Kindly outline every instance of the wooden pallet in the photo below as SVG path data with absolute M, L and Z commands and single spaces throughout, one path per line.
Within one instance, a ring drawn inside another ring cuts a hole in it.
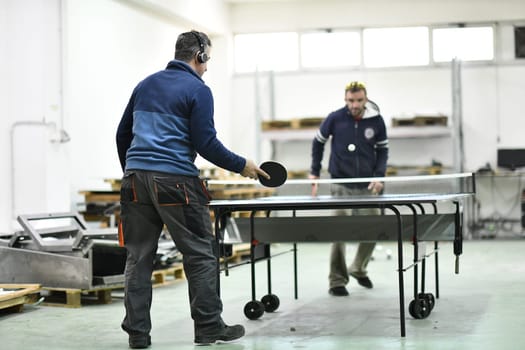
M 233 256 L 229 257 L 229 261 L 233 261 L 235 263 L 241 262 L 242 260 L 249 259 L 250 257 L 250 243 L 241 243 L 239 244 L 235 244 L 232 249 L 233 249 L 232 255 Z
M 232 245 L 232 254 L 226 258 L 228 262 L 231 262 L 235 264 L 250 258 L 250 244 L 248 243 L 238 243 Z M 220 262 L 224 262 L 224 257 L 222 257 Z
M 443 166 L 387 166 L 386 176 L 391 176 L 398 175 L 399 172 L 404 171 L 408 171 L 411 173 L 415 173 L 418 175 L 433 175 L 442 174 L 443 170 Z
M 309 173 L 310 175 L 309 170 L 288 170 L 287 178 L 290 179 L 308 179 Z
M 413 118 L 392 118 L 392 127 L 411 126 L 447 126 L 448 116 L 417 116 Z
M 236 218 L 248 218 L 250 217 L 252 212 L 250 211 L 238 211 L 231 213 L 231 217 Z M 256 211 L 254 215 L 256 217 L 266 217 L 266 211 Z M 210 218 L 213 225 L 215 222 L 215 216 L 213 211 L 210 211 Z
M 319 127 L 324 119 L 323 117 L 309 117 L 305 118 L 295 118 L 288 120 L 277 120 L 261 121 L 261 129 L 264 131 L 272 130 L 295 129 L 308 129 L 315 128 Z
M 296 118 L 291 120 L 291 128 L 294 129 L 300 129 L 317 128 L 319 127 L 324 119 L 325 118 L 319 117 L 312 117 L 310 118 Z
M 45 299 L 42 305 L 51 306 L 57 306 L 69 308 L 79 308 L 83 305 L 102 304 L 109 304 L 113 302 L 112 292 L 122 290 L 125 284 L 116 284 L 111 286 L 98 287 L 91 289 L 57 288 L 53 287 L 43 287 L 41 294 Z M 152 288 L 168 285 L 185 278 L 182 264 L 178 264 L 168 268 L 156 270 L 152 273 Z
M 211 194 L 221 190 L 230 189 L 252 189 L 255 185 L 252 183 L 232 183 L 228 184 L 208 184 L 208 190 Z M 236 175 L 224 176 L 212 178 L 208 178 L 208 180 L 233 181 L 232 182 L 242 181 L 247 179 L 238 174 Z
M 184 270 L 182 264 L 178 264 L 171 267 L 154 271 L 152 276 L 153 284 L 153 288 L 161 286 L 169 285 L 174 283 L 185 279 L 185 275 Z
M 70 308 L 79 308 L 83 305 L 92 304 L 108 304 L 112 303 L 112 290 L 121 289 L 125 286 L 121 284 L 113 286 L 89 289 L 58 288 L 52 287 L 43 287 L 41 294 L 44 298 L 42 305 L 49 306 L 56 306 Z
M 262 121 L 261 126 L 261 130 L 265 130 L 288 129 L 292 127 L 291 122 L 290 120 L 273 120 L 269 121 Z
M 100 212 L 100 208 L 94 211 L 88 206 L 91 204 L 102 207 L 107 206 L 106 211 L 109 207 L 109 205 L 115 205 L 119 203 L 120 199 L 120 191 L 79 191 L 79 193 L 83 195 L 86 206 L 86 210 L 80 212 L 83 216 L 84 220 L 90 222 L 100 222 L 102 227 L 109 227 L 110 223 L 110 217 L 104 215 Z M 113 214 L 115 215 L 115 219 L 118 223 L 120 212 L 120 208 L 113 210 Z
M 120 191 L 121 185 L 121 180 L 119 177 L 118 179 L 112 178 L 111 178 L 104 179 L 104 182 L 109 183 L 111 186 L 112 191 Z
M 235 218 L 248 218 L 250 217 L 252 212 L 250 211 L 239 211 L 231 213 L 231 216 Z M 266 217 L 266 211 L 256 211 L 254 215 L 256 217 Z
M 118 203 L 120 200 L 120 191 L 79 191 L 79 194 L 85 195 L 84 196 L 86 204 L 90 202 L 95 203 Z
M 2 313 L 21 312 L 23 308 L 24 304 L 37 302 L 38 298 L 38 294 L 41 288 L 40 284 L 0 284 L 0 288 L 4 291 L 0 296 L 0 312 Z
M 270 188 L 255 188 L 257 187 L 249 188 L 244 188 L 232 188 L 217 190 L 210 191 L 210 195 L 215 199 L 248 199 L 273 195 L 276 189 Z

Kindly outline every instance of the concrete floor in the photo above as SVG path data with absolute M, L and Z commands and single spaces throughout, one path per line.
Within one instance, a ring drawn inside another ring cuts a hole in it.
M 350 297 L 332 297 L 327 292 L 328 244 L 299 244 L 299 300 L 293 300 L 292 267 L 292 254 L 284 254 L 272 259 L 273 286 L 272 292 L 280 297 L 281 305 L 275 313 L 266 313 L 259 320 L 251 321 L 245 318 L 242 311 L 246 302 L 250 300 L 249 265 L 244 265 L 230 271 L 230 276 L 221 278 L 224 307 L 223 317 L 227 323 L 242 323 L 246 328 L 247 336 L 233 343 L 212 345 L 220 350 L 363 349 L 525 349 L 525 240 L 503 241 L 466 241 L 460 263 L 460 275 L 454 274 L 454 260 L 451 243 L 440 244 L 440 297 L 428 319 L 416 320 L 406 314 L 406 338 L 400 338 L 396 246 L 391 243 L 381 244 L 369 266 L 369 274 L 375 285 L 372 290 L 363 289 L 352 279 L 349 285 Z M 78 309 L 26 305 L 21 313 L 0 316 L 0 350 L 20 349 L 127 349 L 127 336 L 119 328 L 124 312 L 122 299 L 115 296 L 112 304 L 84 306 Z M 183 350 L 201 348 L 193 345 L 193 326 L 189 314 L 186 281 L 154 289 L 152 344 L 151 349 L 174 349 Z M 258 263 L 257 267 L 258 299 L 266 293 L 266 263 Z M 412 299 L 412 269 L 405 274 L 406 304 Z M 288 250 L 292 245 L 282 244 L 273 248 L 273 252 Z M 405 250 L 405 264 L 410 263 L 411 252 L 407 243 Z M 427 291 L 434 291 L 433 274 L 427 281 Z M 356 245 L 348 244 L 348 256 L 353 257 Z M 389 249 L 394 253 L 392 259 L 387 259 L 385 252 Z M 427 266 L 427 271 L 434 268 L 433 259 Z

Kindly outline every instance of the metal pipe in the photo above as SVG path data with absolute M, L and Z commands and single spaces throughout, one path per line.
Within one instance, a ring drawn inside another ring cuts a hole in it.
M 452 118 L 453 120 L 455 133 L 454 138 L 454 167 L 456 172 L 463 172 L 465 163 L 464 148 L 463 122 L 462 119 L 462 98 L 461 75 L 461 61 L 456 58 L 454 58 L 451 63 L 452 73 Z

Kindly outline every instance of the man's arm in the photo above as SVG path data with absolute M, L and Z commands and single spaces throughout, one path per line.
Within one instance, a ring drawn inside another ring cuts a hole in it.
M 322 123 L 314 138 L 312 142 L 311 155 L 311 164 L 310 175 L 319 178 L 321 169 L 321 165 L 323 157 L 324 152 L 324 148 L 327 141 L 331 134 L 330 128 L 331 126 L 331 119 L 329 115 Z
M 126 163 L 126 154 L 131 144 L 133 137 L 132 129 L 133 125 L 133 114 L 135 93 L 134 91 L 126 107 L 123 115 L 117 129 L 116 137 L 117 149 L 119 158 L 123 172 L 125 171 Z
M 213 97 L 210 90 L 207 86 L 203 86 L 195 92 L 193 106 L 190 122 L 190 137 L 195 150 L 204 158 L 216 165 L 220 167 L 240 174 L 244 169 L 246 165 L 246 159 L 232 152 L 225 147 L 217 137 L 213 117 L 214 112 L 213 107 Z
M 325 144 L 327 141 L 329 136 L 323 136 L 326 135 L 330 135 L 329 130 L 329 123 L 328 118 L 324 120 L 312 142 L 311 158 L 312 158 L 310 173 L 309 178 L 312 179 L 319 179 L 321 170 Z M 312 187 L 312 196 L 316 196 L 318 191 L 318 184 L 313 182 Z
M 386 169 L 388 157 L 388 140 L 386 132 L 386 127 L 384 121 L 382 117 L 380 117 L 380 125 L 378 135 L 377 135 L 375 147 L 376 147 L 376 160 L 374 172 L 374 176 L 380 177 L 384 177 L 386 173 Z M 377 194 L 381 192 L 384 186 L 382 182 L 371 182 L 368 187 L 368 188 L 373 194 Z
M 268 179 L 271 177 L 251 160 L 244 158 L 229 150 L 220 142 L 216 136 L 213 117 L 213 97 L 209 88 L 203 85 L 196 93 L 194 97 L 194 105 L 190 122 L 190 137 L 194 146 L 196 151 L 207 160 L 220 167 L 240 174 L 243 176 L 255 179 L 260 175 Z
M 380 117 L 380 124 L 377 137 L 376 138 L 376 145 L 375 143 L 376 151 L 376 162 L 374 172 L 374 176 L 384 177 L 386 173 L 386 169 L 387 165 L 389 150 L 389 142 L 387 137 L 386 128 L 384 121 L 382 117 Z

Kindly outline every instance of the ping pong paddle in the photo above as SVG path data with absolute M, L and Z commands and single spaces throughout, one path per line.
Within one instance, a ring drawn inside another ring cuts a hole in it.
M 266 161 L 261 164 L 260 168 L 270 175 L 270 179 L 267 179 L 260 175 L 258 175 L 259 180 L 262 185 L 268 187 L 278 187 L 285 183 L 287 176 L 287 171 L 285 167 L 279 163 L 274 161 Z

